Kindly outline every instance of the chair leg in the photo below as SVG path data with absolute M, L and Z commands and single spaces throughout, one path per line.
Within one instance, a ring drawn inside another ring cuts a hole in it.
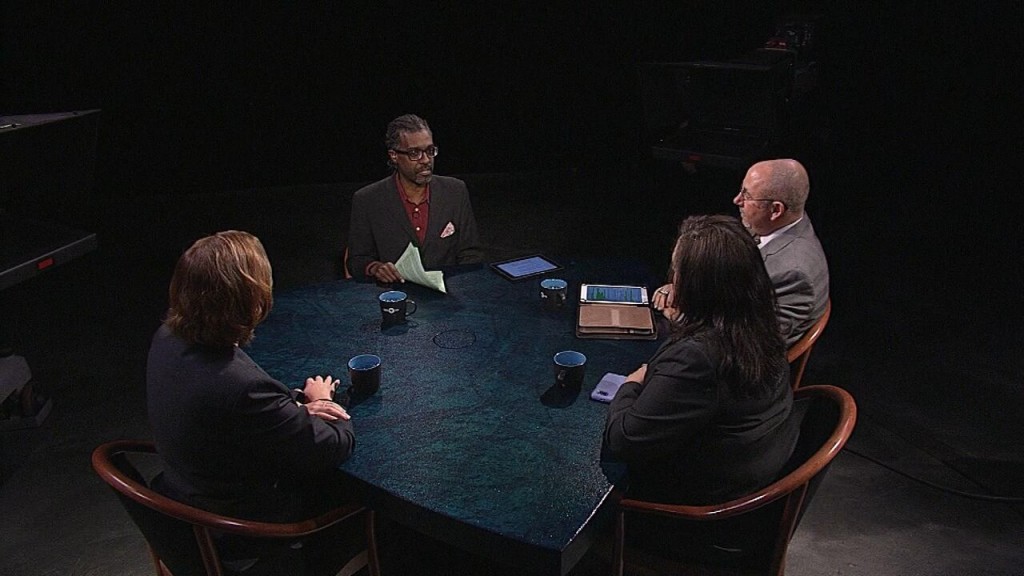
M 624 512 L 618 511 L 616 515 L 614 548 L 613 552 L 612 569 L 613 576 L 623 576 L 624 570 L 624 532 L 625 528 L 624 523 Z
M 193 525 L 193 530 L 200 553 L 202 559 L 207 572 L 207 576 L 223 576 L 223 570 L 221 566 L 219 556 L 209 530 L 199 525 Z
M 156 576 L 173 576 L 165 566 L 155 552 L 151 546 L 147 546 L 149 550 L 151 558 L 154 564 L 156 572 Z
M 365 527 L 367 543 L 367 563 L 370 576 L 380 576 L 381 573 L 377 546 L 375 526 L 375 513 L 372 509 L 368 509 L 366 513 Z

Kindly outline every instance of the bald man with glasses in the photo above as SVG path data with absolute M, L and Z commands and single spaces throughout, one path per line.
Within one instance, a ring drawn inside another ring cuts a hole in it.
M 804 209 L 810 187 L 806 170 L 798 161 L 791 159 L 778 159 L 759 162 L 750 167 L 733 202 L 738 207 L 742 223 L 751 232 L 758 244 L 777 297 L 780 327 L 788 347 L 797 341 L 824 312 L 829 296 L 829 277 L 826 257 L 809 218 Z M 675 306 L 671 283 L 656 290 L 652 304 L 670 318 L 677 318 L 680 312 Z
M 348 270 L 354 277 L 368 279 L 387 284 L 405 281 L 394 265 L 411 241 L 418 249 L 425 269 L 437 269 L 449 265 L 477 263 L 483 259 L 475 218 L 465 183 L 457 178 L 434 175 L 434 161 L 439 152 L 426 121 L 416 115 L 408 114 L 394 119 L 387 127 L 385 139 L 389 164 L 394 174 L 357 191 L 353 196 L 348 248 Z

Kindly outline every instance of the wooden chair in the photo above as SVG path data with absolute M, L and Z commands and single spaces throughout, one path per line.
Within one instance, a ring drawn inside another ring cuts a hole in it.
M 355 505 L 338 508 L 317 517 L 291 523 L 271 523 L 239 519 L 216 514 L 193 507 L 159 494 L 148 487 L 143 476 L 129 458 L 129 454 L 157 454 L 152 441 L 110 441 L 96 448 L 92 455 L 92 465 L 99 476 L 112 487 L 133 520 L 146 538 L 155 567 L 157 576 L 196 575 L 220 576 L 226 573 L 213 539 L 213 531 L 263 539 L 290 539 L 308 536 L 364 512 L 367 543 L 367 562 L 371 576 L 380 576 L 374 529 L 374 511 Z
M 630 573 L 683 574 L 729 574 L 781 576 L 784 572 L 786 554 L 790 540 L 808 504 L 832 461 L 842 448 L 854 429 L 856 418 L 856 406 L 852 397 L 844 390 L 831 386 L 809 386 L 795 391 L 797 417 L 801 419 L 799 440 L 781 479 L 750 495 L 717 505 L 697 506 L 661 504 L 625 498 L 618 502 L 613 553 L 612 573 L 616 576 L 623 576 L 626 557 L 630 558 Z M 692 528 L 705 529 L 694 523 L 702 523 L 711 531 L 714 523 L 754 519 L 756 530 L 771 537 L 771 544 L 749 564 L 738 567 L 711 566 L 706 563 L 689 564 L 655 555 L 647 550 L 641 551 L 626 547 L 627 516 L 654 515 L 686 522 Z
M 829 320 L 831 308 L 831 300 L 829 299 L 822 315 L 787 352 L 787 359 L 791 366 L 791 384 L 794 391 L 800 387 L 802 378 L 814 345 L 824 330 Z

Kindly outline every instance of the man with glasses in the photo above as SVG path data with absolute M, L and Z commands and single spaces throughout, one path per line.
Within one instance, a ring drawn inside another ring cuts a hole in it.
M 373 279 L 381 283 L 395 283 L 404 281 L 394 264 L 411 242 L 418 248 L 425 269 L 435 269 L 449 265 L 481 262 L 482 256 L 477 228 L 465 183 L 457 178 L 434 175 L 434 159 L 439 154 L 427 122 L 416 115 L 408 114 L 394 119 L 387 127 L 385 140 L 389 165 L 394 171 L 392 175 L 358 190 L 353 197 L 348 249 L 348 271 L 358 278 Z
M 827 262 L 821 245 L 815 233 L 809 217 L 804 210 L 810 187 L 806 169 L 797 161 L 790 158 L 758 162 L 749 169 L 733 202 L 739 209 L 741 221 L 757 241 L 778 300 L 778 320 L 788 347 L 797 341 L 824 312 L 829 295 L 829 279 Z M 678 317 L 671 283 L 656 290 L 652 304 L 670 318 Z

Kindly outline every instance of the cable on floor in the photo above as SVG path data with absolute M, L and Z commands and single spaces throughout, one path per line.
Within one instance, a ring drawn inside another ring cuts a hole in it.
M 1014 496 L 1006 496 L 982 494 L 966 492 L 943 486 L 921 478 L 912 475 L 896 468 L 878 459 L 846 446 L 843 451 L 853 454 L 907 478 L 942 492 L 966 498 L 991 502 L 1010 503 L 1024 503 L 1024 497 Z

